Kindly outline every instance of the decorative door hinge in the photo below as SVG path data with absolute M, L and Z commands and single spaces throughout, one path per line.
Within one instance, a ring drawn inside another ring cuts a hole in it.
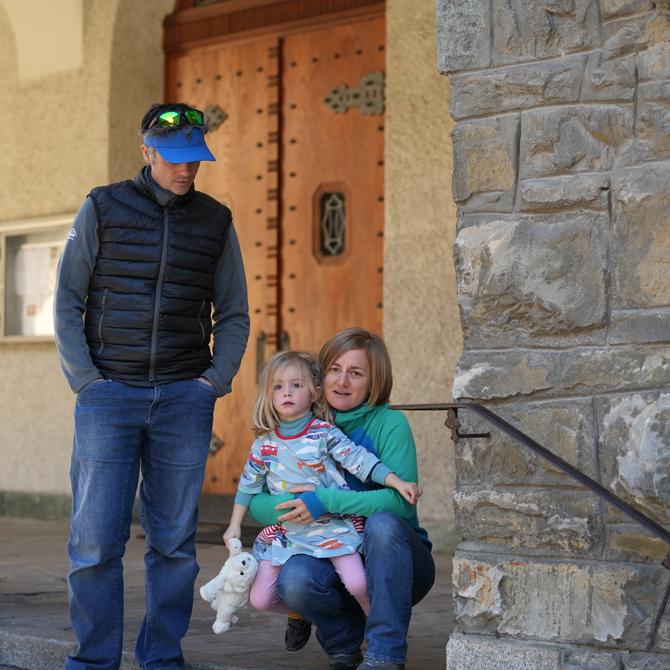
M 210 132 L 215 130 L 226 121 L 229 116 L 218 104 L 213 104 L 205 107 L 204 111 L 206 123 Z
M 333 89 L 324 99 L 324 103 L 336 113 L 343 113 L 352 107 L 358 107 L 365 115 L 380 115 L 384 113 L 385 103 L 385 76 L 384 71 L 369 73 L 363 76 L 356 87 L 349 88 L 346 84 L 342 84 Z
M 212 433 L 210 441 L 209 450 L 209 455 L 213 456 L 224 447 L 224 443 L 219 437 Z

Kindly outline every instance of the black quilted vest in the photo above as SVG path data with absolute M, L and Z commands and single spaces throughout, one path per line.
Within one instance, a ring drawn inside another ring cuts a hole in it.
M 90 194 L 97 212 L 100 247 L 89 286 L 85 317 L 85 331 L 93 362 L 105 377 L 143 384 L 160 383 L 199 376 L 210 364 L 211 309 L 214 271 L 222 251 L 231 219 L 230 211 L 215 200 L 193 189 L 183 196 L 177 196 L 164 208 L 157 202 L 146 180 L 146 173 L 142 170 L 134 179 L 94 189 Z

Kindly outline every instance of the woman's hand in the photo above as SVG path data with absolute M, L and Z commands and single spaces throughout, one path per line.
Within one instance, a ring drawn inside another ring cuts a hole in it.
M 285 513 L 278 517 L 278 521 L 282 522 L 286 521 L 294 523 L 308 524 L 313 521 L 312 515 L 311 514 L 303 501 L 298 498 L 280 503 L 274 508 L 277 510 L 287 510 Z M 301 486 L 291 490 L 294 491 L 305 487 Z M 305 490 L 314 490 L 309 488 L 308 488 Z

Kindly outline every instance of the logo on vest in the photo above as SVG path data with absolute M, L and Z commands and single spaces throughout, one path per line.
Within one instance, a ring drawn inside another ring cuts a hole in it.
M 77 232 L 75 228 L 73 226 L 68 233 L 67 237 L 71 240 L 75 239 L 77 235 Z

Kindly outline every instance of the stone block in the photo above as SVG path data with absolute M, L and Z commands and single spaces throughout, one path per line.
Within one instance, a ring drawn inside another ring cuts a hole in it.
M 582 101 L 632 101 L 634 96 L 636 83 L 636 60 L 634 54 L 611 60 L 606 59 L 602 51 L 591 53 L 587 63 L 580 97 Z
M 661 653 L 670 653 L 670 607 L 666 604 L 664 612 L 660 618 L 658 623 L 654 647 L 654 650 Z
M 494 28 L 493 49 L 493 61 L 495 65 L 500 65 L 562 56 L 570 52 L 594 49 L 600 45 L 600 20 L 598 3 L 591 0 L 549 0 L 544 2 L 494 2 L 492 19 Z
M 621 655 L 618 653 L 589 650 L 566 648 L 563 653 L 563 658 L 561 670 L 621 670 Z
M 609 201 L 609 180 L 607 175 L 574 175 L 522 180 L 519 186 L 520 208 L 526 211 L 540 211 L 544 209 L 569 209 L 574 208 L 607 210 Z
M 667 20 L 667 16 L 657 13 L 645 13 L 609 21 L 604 23 L 604 38 L 603 51 L 606 59 L 617 58 L 631 53 L 635 53 L 647 48 L 647 46 L 664 42 L 670 41 L 670 24 Z
M 666 347 L 636 347 L 632 349 L 595 349 L 561 353 L 557 372 L 557 380 L 563 380 L 563 388 L 568 392 L 577 392 L 588 388 L 595 392 L 607 392 L 613 388 L 624 392 L 627 388 L 636 389 L 664 386 L 670 382 L 670 350 Z
M 617 309 L 665 307 L 670 304 L 670 276 L 667 271 L 667 260 L 670 256 L 670 190 L 668 186 L 670 178 L 670 162 L 661 162 L 639 167 L 617 171 L 612 175 L 611 184 L 613 216 L 612 239 L 612 274 L 613 284 L 612 307 Z
M 471 548 L 469 543 L 474 543 L 479 548 L 508 551 L 521 550 L 525 555 L 578 556 L 593 556 L 600 546 L 601 541 L 599 504 L 596 496 L 579 492 L 553 489 L 531 490 L 494 490 L 466 488 L 461 487 L 454 493 L 454 501 L 457 525 L 461 530 L 462 548 Z
M 457 119 L 478 115 L 495 114 L 542 105 L 578 102 L 580 87 L 584 74 L 586 59 L 585 55 L 574 55 L 559 59 L 525 65 L 519 65 L 452 77 L 451 116 Z
M 653 7 L 653 0 L 603 0 L 603 18 L 607 19 L 649 10 Z
M 609 393 L 614 387 L 618 392 L 635 391 L 652 388 L 661 388 L 670 385 L 670 347 L 636 345 L 632 349 L 600 347 L 572 348 L 568 351 L 544 350 L 519 350 L 489 351 L 466 350 L 459 360 L 453 384 L 453 397 L 459 399 L 466 398 L 483 400 L 530 397 L 540 399 L 549 395 L 553 397 Z
M 591 105 L 569 106 L 551 109 L 539 109 L 522 113 L 520 156 L 520 177 L 524 178 L 609 170 L 621 165 L 629 165 L 633 142 L 633 129 L 634 117 L 632 105 L 621 104 L 617 105 Z
M 517 172 L 517 149 L 519 126 L 519 116 L 515 114 L 497 118 L 460 123 L 452 132 L 454 169 L 453 176 L 453 198 L 462 207 L 473 209 L 482 208 L 491 211 L 511 211 L 513 203 Z
M 512 425 L 548 449 L 592 478 L 598 478 L 594 429 L 595 421 L 591 399 L 571 399 L 567 401 L 552 401 L 540 403 L 525 403 L 496 407 L 495 412 Z M 472 486 L 495 487 L 573 485 L 574 481 L 556 467 L 510 437 L 496 430 L 490 439 L 460 439 L 455 446 L 455 459 L 458 488 Z M 488 432 L 493 428 L 473 412 L 461 411 L 459 417 L 464 432 Z
M 655 80 L 670 79 L 670 43 L 664 41 L 663 43 L 651 45 L 646 50 L 642 51 L 637 55 L 638 67 L 638 76 L 640 82 Z
M 654 393 L 650 392 L 603 398 L 598 401 L 598 421 L 600 425 L 600 461 L 603 472 L 603 484 L 625 500 L 655 519 L 662 525 L 670 524 L 670 393 Z
M 482 400 L 488 400 L 496 398 L 511 398 L 519 396 L 544 395 L 554 388 L 552 370 L 560 355 L 556 352 L 517 351 L 495 352 L 466 351 L 459 360 L 454 380 L 452 394 L 456 400 L 466 398 Z
M 624 662 L 623 666 L 624 670 L 668 670 L 670 667 L 670 656 L 666 655 L 637 654 L 624 655 Z
M 646 309 L 644 310 L 613 310 L 610 318 L 609 333 L 609 343 L 614 344 L 639 343 L 660 343 L 670 341 L 670 309 Z
M 641 650 L 647 649 L 654 633 L 654 623 L 664 602 L 670 576 L 662 566 L 625 565 L 589 562 L 560 562 L 476 555 L 457 551 L 453 564 L 455 628 L 464 632 L 497 634 L 506 637 L 543 640 L 553 642 Z
M 447 657 L 446 666 L 448 670 L 560 670 L 561 653 L 559 648 L 551 646 L 492 639 L 484 636 L 472 635 L 463 635 L 453 632 L 450 637 L 447 646 Z
M 670 81 L 641 83 L 638 88 L 638 99 L 634 159 L 636 163 L 647 161 L 656 161 L 670 158 Z
M 581 212 L 568 216 L 520 217 L 515 221 L 505 220 L 491 221 L 459 230 L 454 247 L 454 253 L 457 272 L 457 290 L 465 340 L 468 346 L 517 345 L 543 338 L 555 339 L 604 325 L 606 300 L 607 213 Z
M 436 17 L 438 68 L 441 73 L 446 74 L 463 70 L 485 68 L 490 65 L 491 53 L 489 3 L 478 0 L 437 0 Z
M 608 522 L 605 527 L 606 533 L 606 542 L 603 556 L 604 560 L 623 562 L 634 562 L 661 563 L 668 553 L 668 547 L 664 541 L 654 536 L 640 525 L 610 505 L 605 505 L 604 509 Z

